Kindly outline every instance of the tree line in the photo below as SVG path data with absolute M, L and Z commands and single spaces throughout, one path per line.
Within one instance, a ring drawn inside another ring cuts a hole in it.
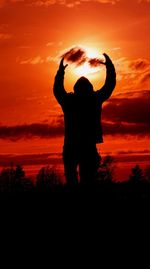
M 36 176 L 35 184 L 32 179 L 26 176 L 23 166 L 19 164 L 15 165 L 11 164 L 8 168 L 3 168 L 0 173 L 0 192 L 4 192 L 6 191 L 10 192 L 23 191 L 29 191 L 34 189 L 41 190 L 52 190 L 58 187 L 62 187 L 64 184 L 60 175 L 54 169 L 49 166 L 42 167 L 38 172 Z M 115 179 L 116 167 L 114 158 L 111 156 L 105 156 L 101 162 L 98 172 L 97 178 L 97 182 L 109 183 L 116 184 Z M 138 163 L 131 170 L 129 177 L 126 182 L 133 183 L 137 184 L 143 182 L 150 183 L 150 165 L 147 165 L 143 170 Z

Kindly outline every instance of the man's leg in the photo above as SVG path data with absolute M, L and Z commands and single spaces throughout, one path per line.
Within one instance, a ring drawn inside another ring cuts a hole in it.
M 80 155 L 79 171 L 80 175 L 80 182 L 84 184 L 91 183 L 91 184 L 95 182 L 98 176 L 98 169 L 100 165 L 101 159 L 101 158 L 97 151 L 96 145 L 86 145 L 86 147 L 82 147 Z
M 63 155 L 64 169 L 66 180 L 68 185 L 73 186 L 77 185 L 78 183 L 77 165 L 77 162 L 76 155 L 73 149 L 69 148 L 65 146 L 64 145 L 63 151 Z

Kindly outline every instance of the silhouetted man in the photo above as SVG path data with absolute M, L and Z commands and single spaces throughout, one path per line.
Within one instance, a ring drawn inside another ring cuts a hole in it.
M 100 163 L 100 157 L 97 151 L 96 144 L 101 142 L 102 144 L 103 140 L 101 122 L 101 116 L 102 106 L 103 102 L 107 100 L 110 96 L 116 84 L 116 75 L 114 66 L 108 55 L 104 54 L 106 61 L 104 64 L 106 65 L 106 80 L 104 85 L 99 91 L 94 91 L 92 85 L 88 79 L 84 77 L 78 79 L 74 86 L 74 93 L 66 93 L 64 86 L 64 78 L 65 68 L 68 66 L 63 64 L 64 59 L 61 60 L 60 65 L 55 78 L 54 87 L 54 94 L 58 102 L 61 106 L 64 113 L 65 133 L 64 145 L 63 150 L 63 155 L 64 167 L 66 179 L 68 184 L 73 185 L 78 182 L 78 178 L 77 167 L 79 166 L 80 183 L 88 183 L 93 182 L 96 178 L 98 170 Z

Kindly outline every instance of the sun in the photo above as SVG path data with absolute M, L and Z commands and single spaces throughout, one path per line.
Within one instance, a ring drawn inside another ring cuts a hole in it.
M 97 73 L 100 69 L 101 68 L 100 66 L 96 67 L 91 67 L 89 63 L 87 62 L 85 62 L 85 63 L 80 66 L 79 66 L 75 68 L 75 72 L 77 75 L 84 76 Z M 100 58 L 104 59 L 103 58 L 102 54 L 95 48 L 92 48 L 80 45 L 81 49 L 82 47 L 85 52 L 86 52 L 86 56 L 89 58 Z
M 100 56 L 100 52 L 95 48 L 89 48 L 91 47 L 83 46 L 81 44 L 81 47 L 85 50 L 87 57 L 92 58 L 99 58 Z
M 87 75 L 96 73 L 100 68 L 100 67 L 91 68 L 89 64 L 90 63 L 85 62 L 84 64 L 78 67 L 76 67 L 75 72 L 77 75 L 86 76 Z

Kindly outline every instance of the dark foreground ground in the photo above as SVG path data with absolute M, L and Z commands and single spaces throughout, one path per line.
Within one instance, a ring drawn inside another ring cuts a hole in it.
M 49 212 L 48 215 L 62 212 L 69 214 L 72 214 L 74 209 L 78 212 L 92 212 L 107 209 L 109 211 L 117 209 L 121 206 L 125 207 L 129 209 L 133 206 L 137 209 L 139 205 L 144 205 L 146 209 L 150 204 L 150 183 L 145 181 L 135 182 L 126 182 L 121 183 L 103 182 L 98 182 L 92 185 L 79 185 L 74 187 L 70 187 L 66 185 L 62 185 L 47 187 L 48 186 L 32 187 L 25 189 L 20 186 L 16 188 L 14 187 L 11 189 L 0 192 L 0 205 L 1 209 L 5 209 L 16 212 L 19 211 L 21 215 L 22 210 L 26 210 L 27 213 L 33 212 L 37 212 L 41 213 L 45 211 Z
M 33 261 L 32 265 L 34 269 L 34 263 L 40 261 L 41 268 L 47 268 L 43 265 L 49 263 L 50 268 L 56 268 L 56 264 L 60 262 L 62 267 L 63 260 L 69 264 L 71 269 L 77 261 L 76 267 L 78 268 L 82 259 L 84 269 L 85 263 L 90 259 L 92 251 L 95 255 L 90 268 L 97 268 L 93 265 L 97 258 L 100 263 L 105 256 L 104 262 L 112 261 L 110 254 L 115 253 L 113 256 L 118 261 L 120 256 L 119 252 L 125 255 L 121 261 L 121 265 L 125 262 L 131 252 L 131 257 L 136 245 L 138 249 L 148 245 L 149 241 L 150 221 L 149 223 L 150 209 L 150 184 L 146 182 L 136 182 L 114 183 L 100 182 L 94 185 L 84 186 L 77 185 L 74 189 L 67 186 L 58 186 L 50 189 L 44 188 L 32 188 L 27 190 L 21 189 L 10 191 L 1 192 L 0 197 L 0 227 L 1 245 L 4 253 L 6 254 L 5 265 L 11 256 L 11 264 L 14 259 L 21 265 L 25 263 L 27 268 L 31 266 L 30 259 Z M 145 243 L 140 243 L 140 239 L 148 241 Z M 136 260 L 139 257 L 136 251 Z M 55 266 L 51 265 L 53 260 Z M 18 262 L 21 256 L 21 263 Z

